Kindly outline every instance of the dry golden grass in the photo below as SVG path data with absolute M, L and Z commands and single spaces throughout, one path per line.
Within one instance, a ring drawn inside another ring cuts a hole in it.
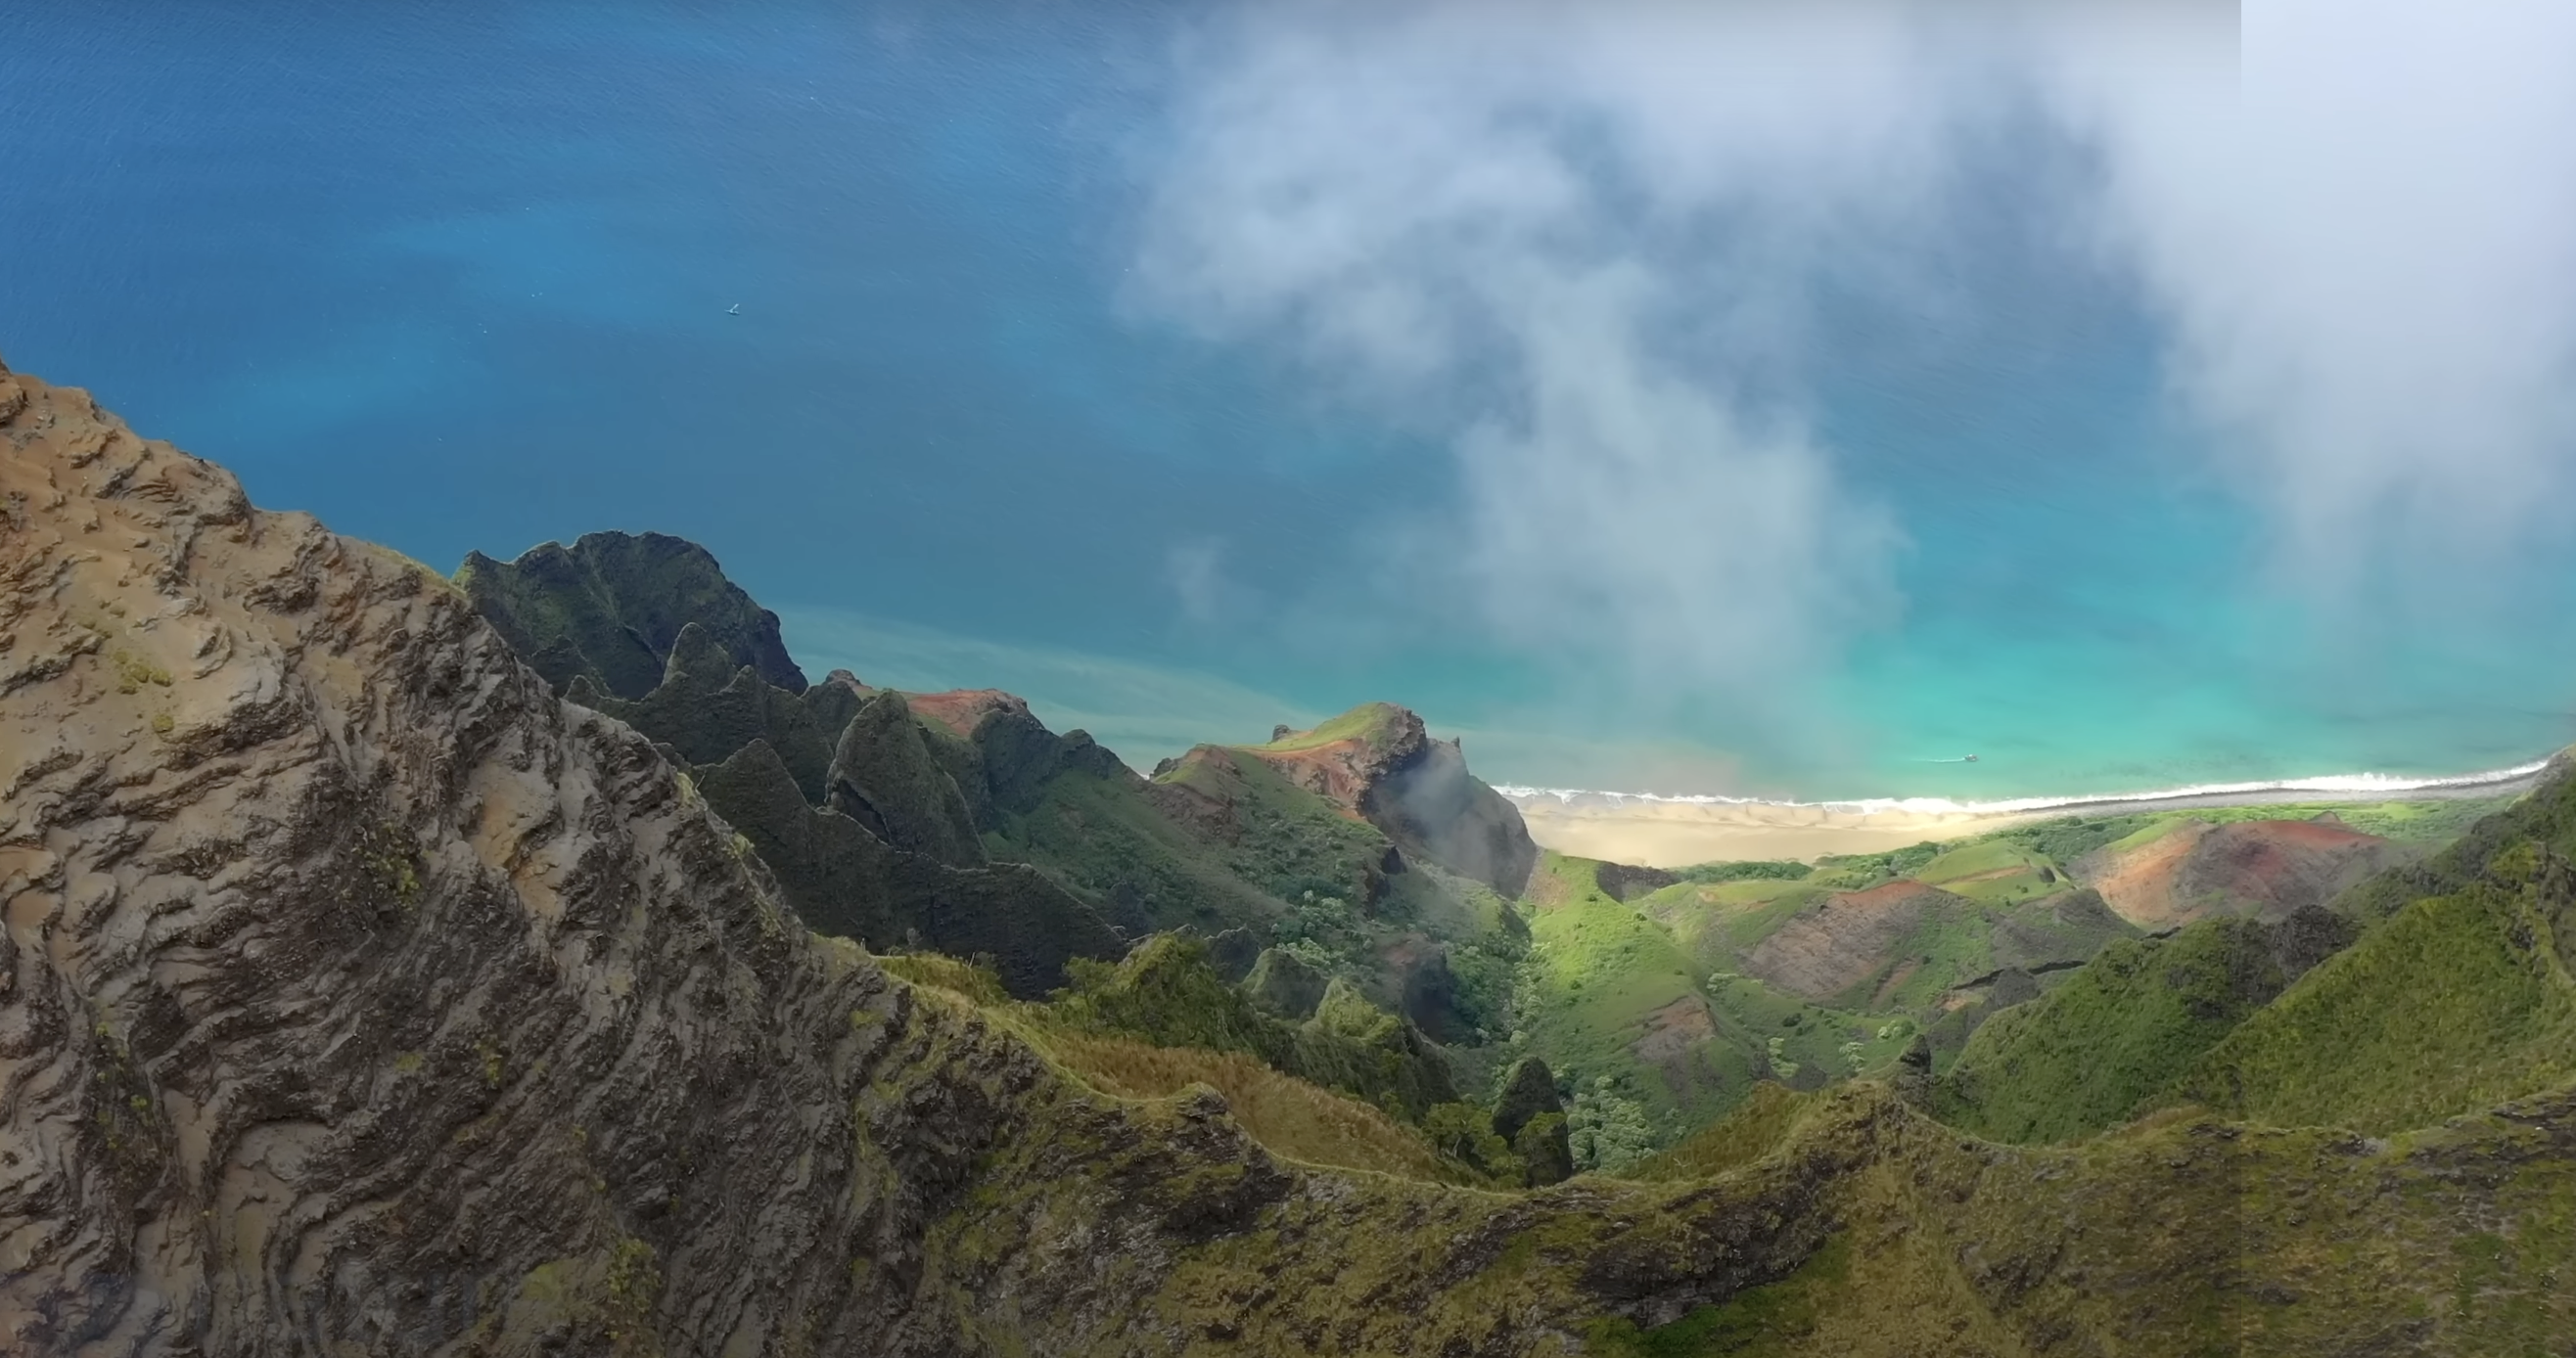
M 1427 1181 L 1454 1181 L 1458 1172 L 1444 1165 L 1425 1143 L 1378 1110 L 1271 1069 L 1246 1055 L 1187 1048 L 1163 1048 L 1125 1039 L 1040 1030 L 1029 1034 L 1058 1064 L 1102 1092 L 1127 1099 L 1171 1098 L 1195 1084 L 1207 1084 L 1225 1098 L 1234 1119 L 1261 1144 L 1281 1157 L 1314 1164 L 1382 1172 Z

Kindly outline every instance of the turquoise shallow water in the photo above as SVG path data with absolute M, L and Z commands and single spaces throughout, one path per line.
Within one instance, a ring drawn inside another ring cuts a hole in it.
M 1005 7 L 916 4 L 216 6 L 39 2 L 14 9 L 0 73 L 13 188 L 0 202 L 0 350 L 17 368 L 90 387 L 137 426 L 238 468 L 254 495 L 441 564 L 606 527 L 654 528 L 699 538 L 786 620 L 800 657 L 910 686 L 1012 686 L 1062 723 L 1090 725 L 1140 766 L 1197 738 L 1250 739 L 1370 697 L 1402 700 L 1466 739 L 1480 771 L 1517 784 L 1818 798 L 1921 794 L 1986 799 L 2366 770 L 2430 774 L 2509 765 L 2576 739 L 2576 564 L 2555 557 L 2400 588 L 2329 617 L 2272 583 L 2264 524 L 2167 401 L 2159 333 L 2118 283 L 2049 248 L 2008 174 L 1984 229 L 1945 265 L 1972 306 L 1929 317 L 1860 290 L 1823 308 L 1811 371 L 1817 431 L 1846 479 L 1900 526 L 1891 604 L 1814 667 L 1785 668 L 1761 691 L 1716 693 L 1581 647 L 1511 647 L 1384 575 L 1382 541 L 1457 501 L 1456 464 L 1388 412 L 1344 405 L 1282 353 L 1204 341 L 1121 300 L 1140 186 L 1167 125 L 1175 5 Z M 1174 589 L 1175 561 L 1221 548 L 1229 593 L 1194 613 Z

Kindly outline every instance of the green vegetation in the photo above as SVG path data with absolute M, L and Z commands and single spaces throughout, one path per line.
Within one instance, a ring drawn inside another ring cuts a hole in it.
M 1743 956 L 1801 910 L 1830 894 L 1826 887 L 1794 879 L 1750 878 L 1728 880 L 1716 885 L 1686 882 L 1654 892 L 1634 903 L 1641 912 L 1663 924 L 1705 969 L 1731 972 L 1743 966 Z
M 1741 1099 L 1755 1078 L 1758 1044 L 1738 1033 L 1721 1042 L 1717 1019 L 1700 989 L 1698 963 L 1657 923 L 1597 889 L 1589 861 L 1549 854 L 1538 870 L 1551 900 L 1531 920 L 1532 949 L 1518 976 L 1513 1046 L 1544 1058 L 1578 1096 L 1570 1111 L 1580 1164 L 1610 1163 L 1582 1153 L 1587 1131 L 1609 1138 L 1619 1155 L 1667 1143 Z
M 2354 946 L 2324 962 L 2208 1052 L 2180 1082 L 2180 1096 L 2274 1125 L 2336 1125 L 2382 1133 L 2423 1126 L 2576 1080 L 2576 983 L 2571 983 L 2568 958 L 2576 953 L 2576 869 L 2528 840 L 2497 855 L 2479 880 L 2450 895 L 2419 899 L 2369 931 Z
M 2064 875 L 2057 862 L 2005 840 L 1989 839 L 1947 851 L 1915 867 L 1910 874 L 1914 880 L 1984 903 L 2024 900 L 2063 889 Z
M 172 686 L 174 678 L 167 669 L 122 649 L 112 652 L 111 660 L 118 674 L 118 692 L 133 695 L 145 684 L 166 688 Z
M 521 657 L 561 692 L 577 677 L 587 677 L 607 695 L 640 699 L 661 683 L 665 663 L 682 627 L 694 621 L 739 665 L 753 666 L 770 684 L 799 693 L 808 685 L 782 646 L 777 619 L 724 577 L 713 556 L 694 543 L 660 534 L 594 533 L 568 547 L 548 542 L 507 563 L 473 552 L 458 570 L 453 582 Z
M 1796 881 L 1806 878 L 1815 870 L 1810 864 L 1794 861 L 1735 861 L 1695 865 L 1677 870 L 1676 875 L 1686 882 L 1716 884 L 1750 880 Z
M 1816 1333 L 1821 1313 L 1837 1305 L 1851 1278 L 1849 1238 L 1836 1236 L 1786 1280 L 1748 1287 L 1719 1304 L 1697 1308 L 1682 1318 L 1644 1331 L 1621 1319 L 1600 1325 L 1588 1336 L 1592 1352 L 1641 1358 L 1698 1358 L 1702 1356 L 1796 1352 Z
M 2215 825 L 2257 820 L 2299 820 L 2330 816 L 2349 829 L 2411 845 L 2441 845 L 2457 838 L 2478 820 L 2512 805 L 2516 798 L 2506 797 L 2365 803 L 2308 803 L 2196 808 L 2124 815 L 2063 817 L 1999 831 L 1986 838 L 2012 843 L 2060 864 L 2071 864 L 2092 850 L 2106 846 L 2133 848 L 2192 820 Z
M 1373 702 L 1362 704 L 1307 731 L 1290 733 L 1253 748 L 1276 753 L 1299 752 L 1346 740 L 1358 740 L 1371 745 L 1385 745 L 1401 732 L 1402 710 L 1392 703 Z
M 1340 1090 L 1406 1121 L 1420 1122 L 1435 1105 L 1458 1101 L 1451 1073 L 1442 1056 L 1405 1020 L 1371 1004 L 1344 981 L 1330 982 L 1312 1017 L 1295 1025 L 1266 1013 L 1212 970 L 1203 941 L 1168 933 L 1149 940 L 1114 967 L 1077 958 L 1070 966 L 1072 983 L 1046 1009 L 1045 1023 L 1078 1032 L 1127 1036 L 1165 1046 L 1240 1053 L 1319 1086 Z
M 1827 855 L 1816 859 L 1815 881 L 1836 889 L 1858 889 L 1910 875 L 1915 869 L 1935 859 L 1952 846 L 1926 841 L 1906 848 L 1879 854 Z
M 2286 981 L 2272 951 L 2271 930 L 2249 919 L 2220 919 L 2194 924 L 2170 938 L 2115 942 L 2043 998 L 2002 1011 L 1977 1030 L 1937 1088 L 1934 1110 L 1947 1122 L 1998 1140 L 2017 1142 L 2065 1141 L 2110 1128 L 2134 1116 L 2249 1014 L 2279 993 Z
M 2403 1336 L 2394 1347 L 2509 1352 L 2576 1327 L 2545 1260 L 2576 1255 L 2576 1170 L 2544 1156 L 2503 1154 L 2537 1113 L 2482 1110 L 2576 1090 L 2576 794 L 2561 786 L 2519 804 L 2444 802 L 2331 807 L 2342 824 L 2430 854 L 2345 892 L 2337 918 L 2218 919 L 2145 939 L 2073 877 L 2185 827 L 2316 816 L 2329 808 L 2275 806 L 2064 817 L 1961 841 L 1818 861 L 1706 864 L 1668 874 L 1545 854 L 1517 901 L 1440 865 L 1405 828 L 1307 790 L 1301 755 L 1344 741 L 1380 755 L 1413 735 L 1402 709 L 1373 704 L 1258 747 L 1202 747 L 1142 780 L 1079 732 L 1056 736 L 1008 700 L 910 704 L 843 683 L 794 694 L 683 618 L 635 693 L 643 662 L 594 625 L 630 602 L 506 575 L 478 557 L 462 580 L 591 702 L 663 741 L 812 921 L 904 950 L 881 961 L 940 1011 L 979 1017 L 1027 1041 L 1088 1097 L 1123 1103 L 1140 1128 L 1235 1124 L 1287 1161 L 1385 1174 L 1178 1240 L 1159 1305 L 1176 1328 L 1243 1348 L 1384 1349 L 1389 1279 L 1434 1263 L 1446 1272 L 1405 1327 L 1474 1325 L 1504 1306 L 1572 1307 L 1581 1289 L 1686 1300 L 1564 1310 L 1595 1353 L 1778 1353 L 2334 1351 L 2354 1334 Z M 1073 1119 L 1041 1121 L 978 1165 L 978 1210 L 994 1210 L 1013 1156 L 1051 1167 L 1015 1190 L 1054 1202 L 1102 1151 Z M 1155 1189 L 1142 1209 L 1191 1221 L 1268 1171 L 1211 1164 Z M 1594 1176 L 1542 1211 L 1507 1193 L 1578 1171 Z M 1151 1131 L 1114 1154 L 1166 1155 Z M 1335 1240 L 1329 1269 L 1298 1241 Z

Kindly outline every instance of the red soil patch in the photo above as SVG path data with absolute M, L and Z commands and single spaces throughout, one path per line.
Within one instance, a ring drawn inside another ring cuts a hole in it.
M 2118 914 L 2146 928 L 2167 928 L 2214 916 L 2250 915 L 2274 921 L 2310 904 L 2320 904 L 2362 878 L 2407 858 L 2406 851 L 2387 840 L 2327 822 L 2279 820 L 2242 822 L 2212 827 L 2195 822 L 2125 854 L 2093 853 L 2076 865 L 2078 878 L 2095 887 Z
M 2194 820 L 2136 848 L 2116 855 L 2100 849 L 2073 864 L 2076 878 L 2097 890 L 2116 913 L 2143 928 L 2158 929 L 2185 922 L 2179 917 L 2184 908 L 2173 892 L 2173 881 L 2181 863 L 2212 827 Z
M 1875 1009 L 1887 1006 L 1889 997 L 1901 988 L 1922 965 L 1919 958 L 1909 957 L 1899 964 L 1873 994 L 1872 1005 Z
M 1019 697 L 997 689 L 955 690 L 936 693 L 908 693 L 904 695 L 911 711 L 917 716 L 933 722 L 961 738 L 968 737 L 986 716 L 998 711 L 1028 712 L 1027 703 Z
M 1253 748 L 1243 751 L 1259 760 L 1293 784 L 1334 803 L 1348 816 L 1359 819 L 1362 799 L 1384 770 L 1384 757 L 1363 739 L 1351 738 L 1288 752 L 1273 752 Z
M 1899 880 L 1858 892 L 1838 894 L 1801 909 L 1748 953 L 1745 960 L 1748 973 L 1805 999 L 1823 1001 L 1867 980 L 1888 963 L 1890 950 L 1913 931 L 1928 913 L 1954 906 L 1964 908 L 1969 904 L 1953 894 L 1911 880 Z
M 1647 1015 L 1644 1034 L 1629 1048 L 1640 1061 L 1658 1070 L 1675 1097 L 1687 1099 L 1700 1089 L 1715 1089 L 1723 1080 L 1705 1050 L 1718 1031 L 1706 1001 L 1698 995 L 1687 995 Z

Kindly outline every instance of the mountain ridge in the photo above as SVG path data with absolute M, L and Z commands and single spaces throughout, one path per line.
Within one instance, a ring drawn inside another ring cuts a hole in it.
M 228 474 L 128 430 L 78 390 L 0 374 L 0 1096 L 0 1338 L 23 1351 L 456 1353 L 839 1352 L 922 1354 L 1245 1352 L 2043 1354 L 2522 1352 L 2576 1331 L 2557 1265 L 2576 1250 L 2576 1085 L 2381 1139 L 2170 1110 L 2073 1148 L 1999 1146 L 1946 1128 L 1872 1080 L 1758 1098 L 1625 1178 L 1595 1174 L 1529 1192 L 1444 1185 L 1359 1106 L 1176 1049 L 1051 1033 L 963 962 L 887 957 L 806 931 L 767 864 L 647 733 L 555 694 L 443 575 L 294 515 L 256 511 Z M 2555 800 L 2424 869 L 2556 901 L 2549 861 L 2497 859 L 2566 815 Z M 1318 1100 L 1304 1131 L 1384 1169 L 1332 1168 L 1271 1150 L 1212 1080 L 1257 1099 Z M 1541 916 L 1636 914 L 1586 869 Z M 2381 971 L 2348 961 L 2315 969 L 2360 998 L 2386 993 Z M 950 779 L 968 752 L 924 740 L 908 770 Z M 1381 855 L 1383 832 L 1318 808 Z

